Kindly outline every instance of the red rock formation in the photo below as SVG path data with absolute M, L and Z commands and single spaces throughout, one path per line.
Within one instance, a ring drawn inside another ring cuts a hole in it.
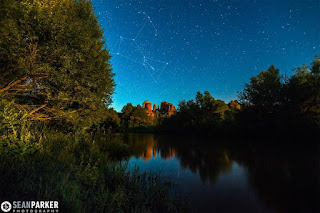
M 144 103 L 143 101 L 143 106 L 141 107 L 145 108 L 148 115 L 149 116 L 154 117 L 154 113 L 152 111 L 152 103 L 149 101 L 145 101 Z
M 151 110 L 152 106 L 152 103 L 148 101 L 144 101 L 146 102 L 143 102 L 143 106 L 142 107 L 147 109 L 147 111 L 153 111 Z
M 174 148 L 169 147 L 168 150 L 161 150 L 161 159 L 166 160 L 171 158 L 175 156 L 176 152 Z
M 159 111 L 164 114 L 166 114 L 170 116 L 174 114 L 176 111 L 176 109 L 174 105 L 170 103 L 166 102 L 162 102 L 161 105 L 160 110 L 158 109 L 156 104 L 153 105 L 153 110 L 152 107 L 152 103 L 150 101 L 147 101 L 143 102 L 142 108 L 145 108 L 148 115 L 149 116 L 154 117 L 157 111 Z
M 160 111 L 161 113 L 165 113 L 169 115 L 169 116 L 175 113 L 176 111 L 176 109 L 174 105 L 170 103 L 166 102 L 162 102 L 161 105 Z
M 141 156 L 141 157 L 144 161 L 148 161 L 149 160 L 153 157 L 154 159 L 157 155 L 156 148 L 155 148 L 151 146 L 149 146 L 149 148 L 148 146 L 146 150 Z
M 142 159 L 145 161 L 149 161 L 147 160 L 151 159 L 152 151 L 152 147 L 148 147 L 144 153 L 142 155 Z
M 228 104 L 231 109 L 240 110 L 241 108 L 241 106 L 239 102 L 237 101 L 239 100 L 231 100 Z

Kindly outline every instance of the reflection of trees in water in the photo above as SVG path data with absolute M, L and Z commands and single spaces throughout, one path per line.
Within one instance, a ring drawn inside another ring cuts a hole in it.
M 215 184 L 218 177 L 221 174 L 231 170 L 232 166 L 232 161 L 230 160 L 226 151 L 215 147 L 211 149 L 204 147 L 193 148 L 191 149 L 186 146 L 179 146 L 177 153 L 177 156 L 183 168 L 189 169 L 193 172 L 199 174 L 203 183 L 208 181 L 213 185 Z
M 144 161 L 149 161 L 152 157 L 156 157 L 158 152 L 159 154 L 160 152 L 160 157 L 165 160 L 168 159 L 172 158 L 174 156 L 176 152 L 174 148 L 170 146 L 166 145 L 167 146 L 159 146 L 158 139 L 157 137 L 151 134 L 130 134 L 125 136 L 125 140 L 126 142 L 131 148 L 134 156 L 137 158 L 141 157 Z
M 211 184 L 215 184 L 217 178 L 220 174 L 231 170 L 232 166 L 232 162 L 229 158 L 226 150 L 219 147 L 207 147 L 201 146 L 191 147 L 188 145 L 192 142 L 190 138 L 172 137 L 149 135 L 127 135 L 127 144 L 131 147 L 136 158 L 141 157 L 146 161 L 156 156 L 158 151 L 163 160 L 169 159 L 175 156 L 179 159 L 181 166 L 186 169 L 190 169 L 194 173 L 199 173 L 200 177 L 203 182 L 209 181 Z
M 174 156 L 179 160 L 182 167 L 190 170 L 194 173 L 198 173 L 203 183 L 208 181 L 212 184 L 215 184 L 218 177 L 223 173 L 230 171 L 232 168 L 232 161 L 235 161 L 247 169 L 249 183 L 258 196 L 271 208 L 275 209 L 278 212 L 320 212 L 319 204 L 320 202 L 320 155 L 317 153 L 304 152 L 298 149 L 292 150 L 287 147 L 283 148 L 274 145 L 267 148 L 260 145 L 256 146 L 238 145 L 242 142 L 237 140 L 237 144 L 232 143 L 227 147 L 221 143 L 215 142 L 210 145 L 198 144 L 199 139 L 195 139 L 171 136 L 139 135 L 129 135 L 126 141 L 132 148 L 136 157 L 141 157 L 146 161 L 159 152 L 162 159 L 167 159 Z
M 287 148 L 280 148 L 277 145 L 277 149 L 273 149 L 258 147 L 250 148 L 241 148 L 242 152 L 239 149 L 234 152 L 236 159 L 247 168 L 249 181 L 255 192 L 266 202 L 268 206 L 274 208 L 278 212 L 320 212 L 320 178 L 319 153 L 310 154 L 310 151 L 305 152 L 297 149 L 293 150 Z
M 175 156 L 176 155 L 176 151 L 175 148 L 174 148 L 170 146 L 166 147 L 159 147 L 160 152 L 161 156 L 161 159 L 166 160 L 171 158 Z
M 130 146 L 131 150 L 133 154 L 136 158 L 142 157 L 145 160 L 147 160 L 151 158 L 151 156 L 153 149 L 156 149 L 157 143 L 154 139 L 154 135 L 150 134 L 129 134 L 124 136 L 125 143 Z
M 200 145 L 198 142 L 199 138 L 181 137 L 169 136 L 160 136 L 159 139 L 159 145 L 162 148 L 161 153 L 166 147 L 172 146 L 176 151 L 176 156 L 179 161 L 181 166 L 186 169 L 190 169 L 194 173 L 198 173 L 203 183 L 208 181 L 214 185 L 219 175 L 226 172 L 231 170 L 232 166 L 232 162 L 229 158 L 227 150 L 223 147 L 219 146 L 205 145 Z

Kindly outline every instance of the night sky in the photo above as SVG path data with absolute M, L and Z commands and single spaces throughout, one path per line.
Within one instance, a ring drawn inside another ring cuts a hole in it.
M 113 106 L 119 112 L 128 101 L 136 105 L 146 100 L 159 104 L 163 101 L 167 101 L 177 105 L 180 99 L 194 99 L 196 92 L 208 90 L 215 98 L 221 99 L 227 102 L 237 98 L 237 91 L 241 91 L 245 82 L 249 81 L 251 76 L 258 74 L 261 70 L 266 69 L 272 64 L 279 68 L 282 74 L 292 75 L 292 68 L 304 64 L 309 64 L 316 54 L 320 54 L 320 0 L 264 0 L 258 1 L 236 0 L 232 1 L 210 0 L 147 0 L 143 1 L 107 0 L 92 0 L 100 24 L 104 31 L 107 48 L 112 56 L 111 62 L 115 75 L 116 87 Z

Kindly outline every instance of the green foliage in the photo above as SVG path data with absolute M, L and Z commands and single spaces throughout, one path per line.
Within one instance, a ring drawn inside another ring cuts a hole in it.
M 118 141 L 111 138 L 103 141 L 103 137 L 98 139 L 94 142 L 90 140 L 90 136 L 79 133 L 71 134 L 65 134 L 53 132 L 47 135 L 43 151 L 23 160 L 13 159 L 8 157 L 0 156 L 1 163 L 0 168 L 0 191 L 1 189 L 0 199 L 19 200 L 59 200 L 59 211 L 68 212 L 153 212 L 157 211 L 162 212 L 184 212 L 188 210 L 185 199 L 181 197 L 170 182 L 165 181 L 158 175 L 151 173 L 143 173 L 137 170 L 129 170 L 126 165 L 112 160 L 112 153 L 118 152 L 114 149 L 125 149 Z
M 104 118 L 101 122 L 96 125 L 93 125 L 90 129 L 89 131 L 92 132 L 106 135 L 112 133 L 119 132 L 120 130 L 120 123 L 121 121 L 119 117 L 117 112 L 112 108 L 106 110 L 106 115 L 103 116 Z
M 142 108 L 139 104 L 137 107 L 135 107 L 132 113 L 134 127 L 136 125 L 141 126 L 142 124 L 146 124 L 146 125 L 150 124 L 152 119 L 147 115 L 146 109 Z
M 124 158 L 128 158 L 130 153 L 129 148 L 116 136 L 101 134 L 90 135 L 81 129 L 72 133 L 64 133 L 30 121 L 27 115 L 17 110 L 14 103 L 1 100 L 0 105 L 0 158 L 1 162 L 0 169 L 0 189 L 1 193 L 0 199 L 19 200 L 59 200 L 60 211 L 71 212 L 147 212 L 154 211 L 175 212 L 188 210 L 185 199 L 181 197 L 170 182 L 166 182 L 156 174 L 139 172 L 138 170 L 128 170 L 125 164 L 121 163 Z M 109 116 L 115 116 L 115 110 L 110 110 Z
M 253 110 L 257 112 L 261 112 L 270 113 L 278 111 L 280 107 L 281 103 L 283 99 L 282 88 L 283 86 L 282 81 L 283 77 L 279 75 L 279 70 L 272 65 L 267 71 L 261 71 L 258 75 L 251 78 L 250 83 L 246 83 L 245 86 L 244 91 L 240 93 L 239 98 L 240 98 L 240 102 L 245 109 L 249 110 Z
M 18 157 L 22 157 L 33 153 L 37 151 L 41 148 L 41 143 L 43 135 L 41 134 L 35 134 L 35 131 L 30 128 L 31 123 L 28 119 L 26 114 L 23 113 L 15 108 L 13 102 L 6 102 L 2 100 L 0 103 L 0 155 L 9 155 Z
M 262 71 L 256 76 L 251 78 L 250 83 L 245 84 L 244 90 L 240 93 L 239 98 L 243 108 L 241 111 L 239 119 L 244 126 L 257 129 L 264 129 L 264 130 L 272 128 L 276 131 L 282 131 L 282 134 L 289 131 L 294 132 L 296 128 L 300 131 L 320 127 L 320 76 L 319 72 L 320 62 L 320 57 L 316 56 L 310 66 L 303 65 L 294 69 L 294 74 L 288 78 L 284 79 L 279 73 L 279 70 L 272 66 L 266 71 Z
M 104 47 L 103 34 L 93 10 L 91 1 L 79 0 L 3 0 L 0 4 L 0 70 L 1 74 L 0 81 L 0 89 L 10 86 L 5 92 L 5 98 L 16 102 L 22 105 L 38 105 L 47 104 L 43 110 L 47 117 L 53 118 L 81 126 L 88 127 L 93 123 L 101 121 L 101 114 L 111 102 L 111 98 L 114 88 L 114 83 L 112 69 L 109 63 L 110 55 Z
M 320 82 L 319 73 L 317 73 L 317 64 L 319 64 L 320 57 L 312 62 L 312 67 L 307 67 L 309 66 L 304 65 L 295 69 L 295 74 L 291 76 L 288 82 L 287 87 L 287 99 L 291 110 L 298 112 L 310 113 L 311 112 L 319 112 L 320 108 Z
M 123 107 L 122 112 L 121 118 L 122 122 L 122 126 L 124 129 L 140 127 L 145 127 L 152 126 L 153 124 L 153 118 L 148 116 L 146 109 L 143 108 L 139 105 L 135 107 L 130 103 L 129 103 Z
M 122 117 L 128 119 L 131 115 L 133 111 L 134 107 L 131 103 L 129 103 L 123 107 L 122 111 L 121 111 L 123 115 Z
M 180 131 L 199 132 L 197 131 L 208 132 L 212 132 L 216 131 L 221 128 L 224 124 L 224 120 L 228 117 L 230 113 L 228 113 L 230 110 L 227 104 L 223 101 L 214 99 L 208 91 L 205 91 L 203 95 L 198 91 L 195 100 L 191 100 L 187 101 L 183 100 L 179 104 L 178 112 L 174 115 L 164 120 L 160 128 L 166 130 Z

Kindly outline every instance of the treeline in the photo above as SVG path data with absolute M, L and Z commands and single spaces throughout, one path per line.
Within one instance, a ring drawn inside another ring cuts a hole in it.
M 243 107 L 239 119 L 245 127 L 253 128 L 256 129 L 262 127 L 277 130 L 279 134 L 287 132 L 304 131 L 318 131 L 320 126 L 320 57 L 316 56 L 310 66 L 305 65 L 293 69 L 294 73 L 291 77 L 287 77 L 279 74 L 279 70 L 272 66 L 266 71 L 262 71 L 259 75 L 252 77 L 250 82 L 246 84 L 244 90 L 239 95 L 240 101 Z
M 319 133 L 320 123 L 320 57 L 316 56 L 309 66 L 305 65 L 293 69 L 292 76 L 281 75 L 279 70 L 274 65 L 270 66 L 268 70 L 261 71 L 257 76 L 253 76 L 248 83 L 244 84 L 244 90 L 238 93 L 238 100 L 230 101 L 228 104 L 221 100 L 214 98 L 207 90 L 203 93 L 197 92 L 195 99 L 187 101 L 183 100 L 179 102 L 177 112 L 171 116 L 167 116 L 158 112 L 152 117 L 148 116 L 146 110 L 140 106 L 134 106 L 130 103 L 123 107 L 121 113 L 113 113 L 113 121 L 117 121 L 116 128 L 112 126 L 116 123 L 114 122 L 105 123 L 108 128 L 122 132 L 131 131 L 135 132 L 139 131 L 185 133 L 198 133 L 208 135 L 239 135 L 243 134 L 250 135 L 283 136 L 294 136 L 299 135 L 313 137 L 313 135 Z
M 125 131 L 133 127 L 137 127 L 155 132 L 164 132 L 197 133 L 213 135 L 243 134 L 260 135 L 287 136 L 300 134 L 305 135 L 319 133 L 320 121 L 320 57 L 315 55 L 315 59 L 311 62 L 310 66 L 305 65 L 293 69 L 293 73 L 290 77 L 280 74 L 280 71 L 274 65 L 270 66 L 268 70 L 261 71 L 258 75 L 251 78 L 249 82 L 245 84 L 243 91 L 239 92 L 237 100 L 226 103 L 222 100 L 216 99 L 207 91 L 203 93 L 197 92 L 195 99 L 187 101 L 183 100 L 179 102 L 177 113 L 170 117 L 165 115 L 157 114 L 153 117 L 149 117 L 144 109 L 140 106 L 134 107 L 130 103 L 123 107 L 122 111 L 118 117 L 120 131 Z
M 173 116 L 165 120 L 158 128 L 162 131 L 198 132 L 211 134 L 220 133 L 226 134 L 235 133 L 243 133 L 269 135 L 287 135 L 301 133 L 318 133 L 320 125 L 320 57 L 316 56 L 310 66 L 305 65 L 293 69 L 294 73 L 289 77 L 280 74 L 279 70 L 272 65 L 267 71 L 261 71 L 258 75 L 251 78 L 250 82 L 245 84 L 243 91 L 239 93 L 239 103 L 234 101 L 227 104 L 223 101 L 214 99 L 209 92 L 197 93 L 195 100 L 185 101 L 184 100 L 179 103 L 178 112 Z
M 216 133 L 220 131 L 225 131 L 228 126 L 233 123 L 234 117 L 234 112 L 238 109 L 230 105 L 230 106 L 223 101 L 213 98 L 209 92 L 205 90 L 204 94 L 197 92 L 195 100 L 191 100 L 187 101 L 181 100 L 178 106 L 178 110 L 176 114 L 163 120 L 159 126 L 160 131 L 178 132 L 201 133 L 206 132 L 212 134 Z

